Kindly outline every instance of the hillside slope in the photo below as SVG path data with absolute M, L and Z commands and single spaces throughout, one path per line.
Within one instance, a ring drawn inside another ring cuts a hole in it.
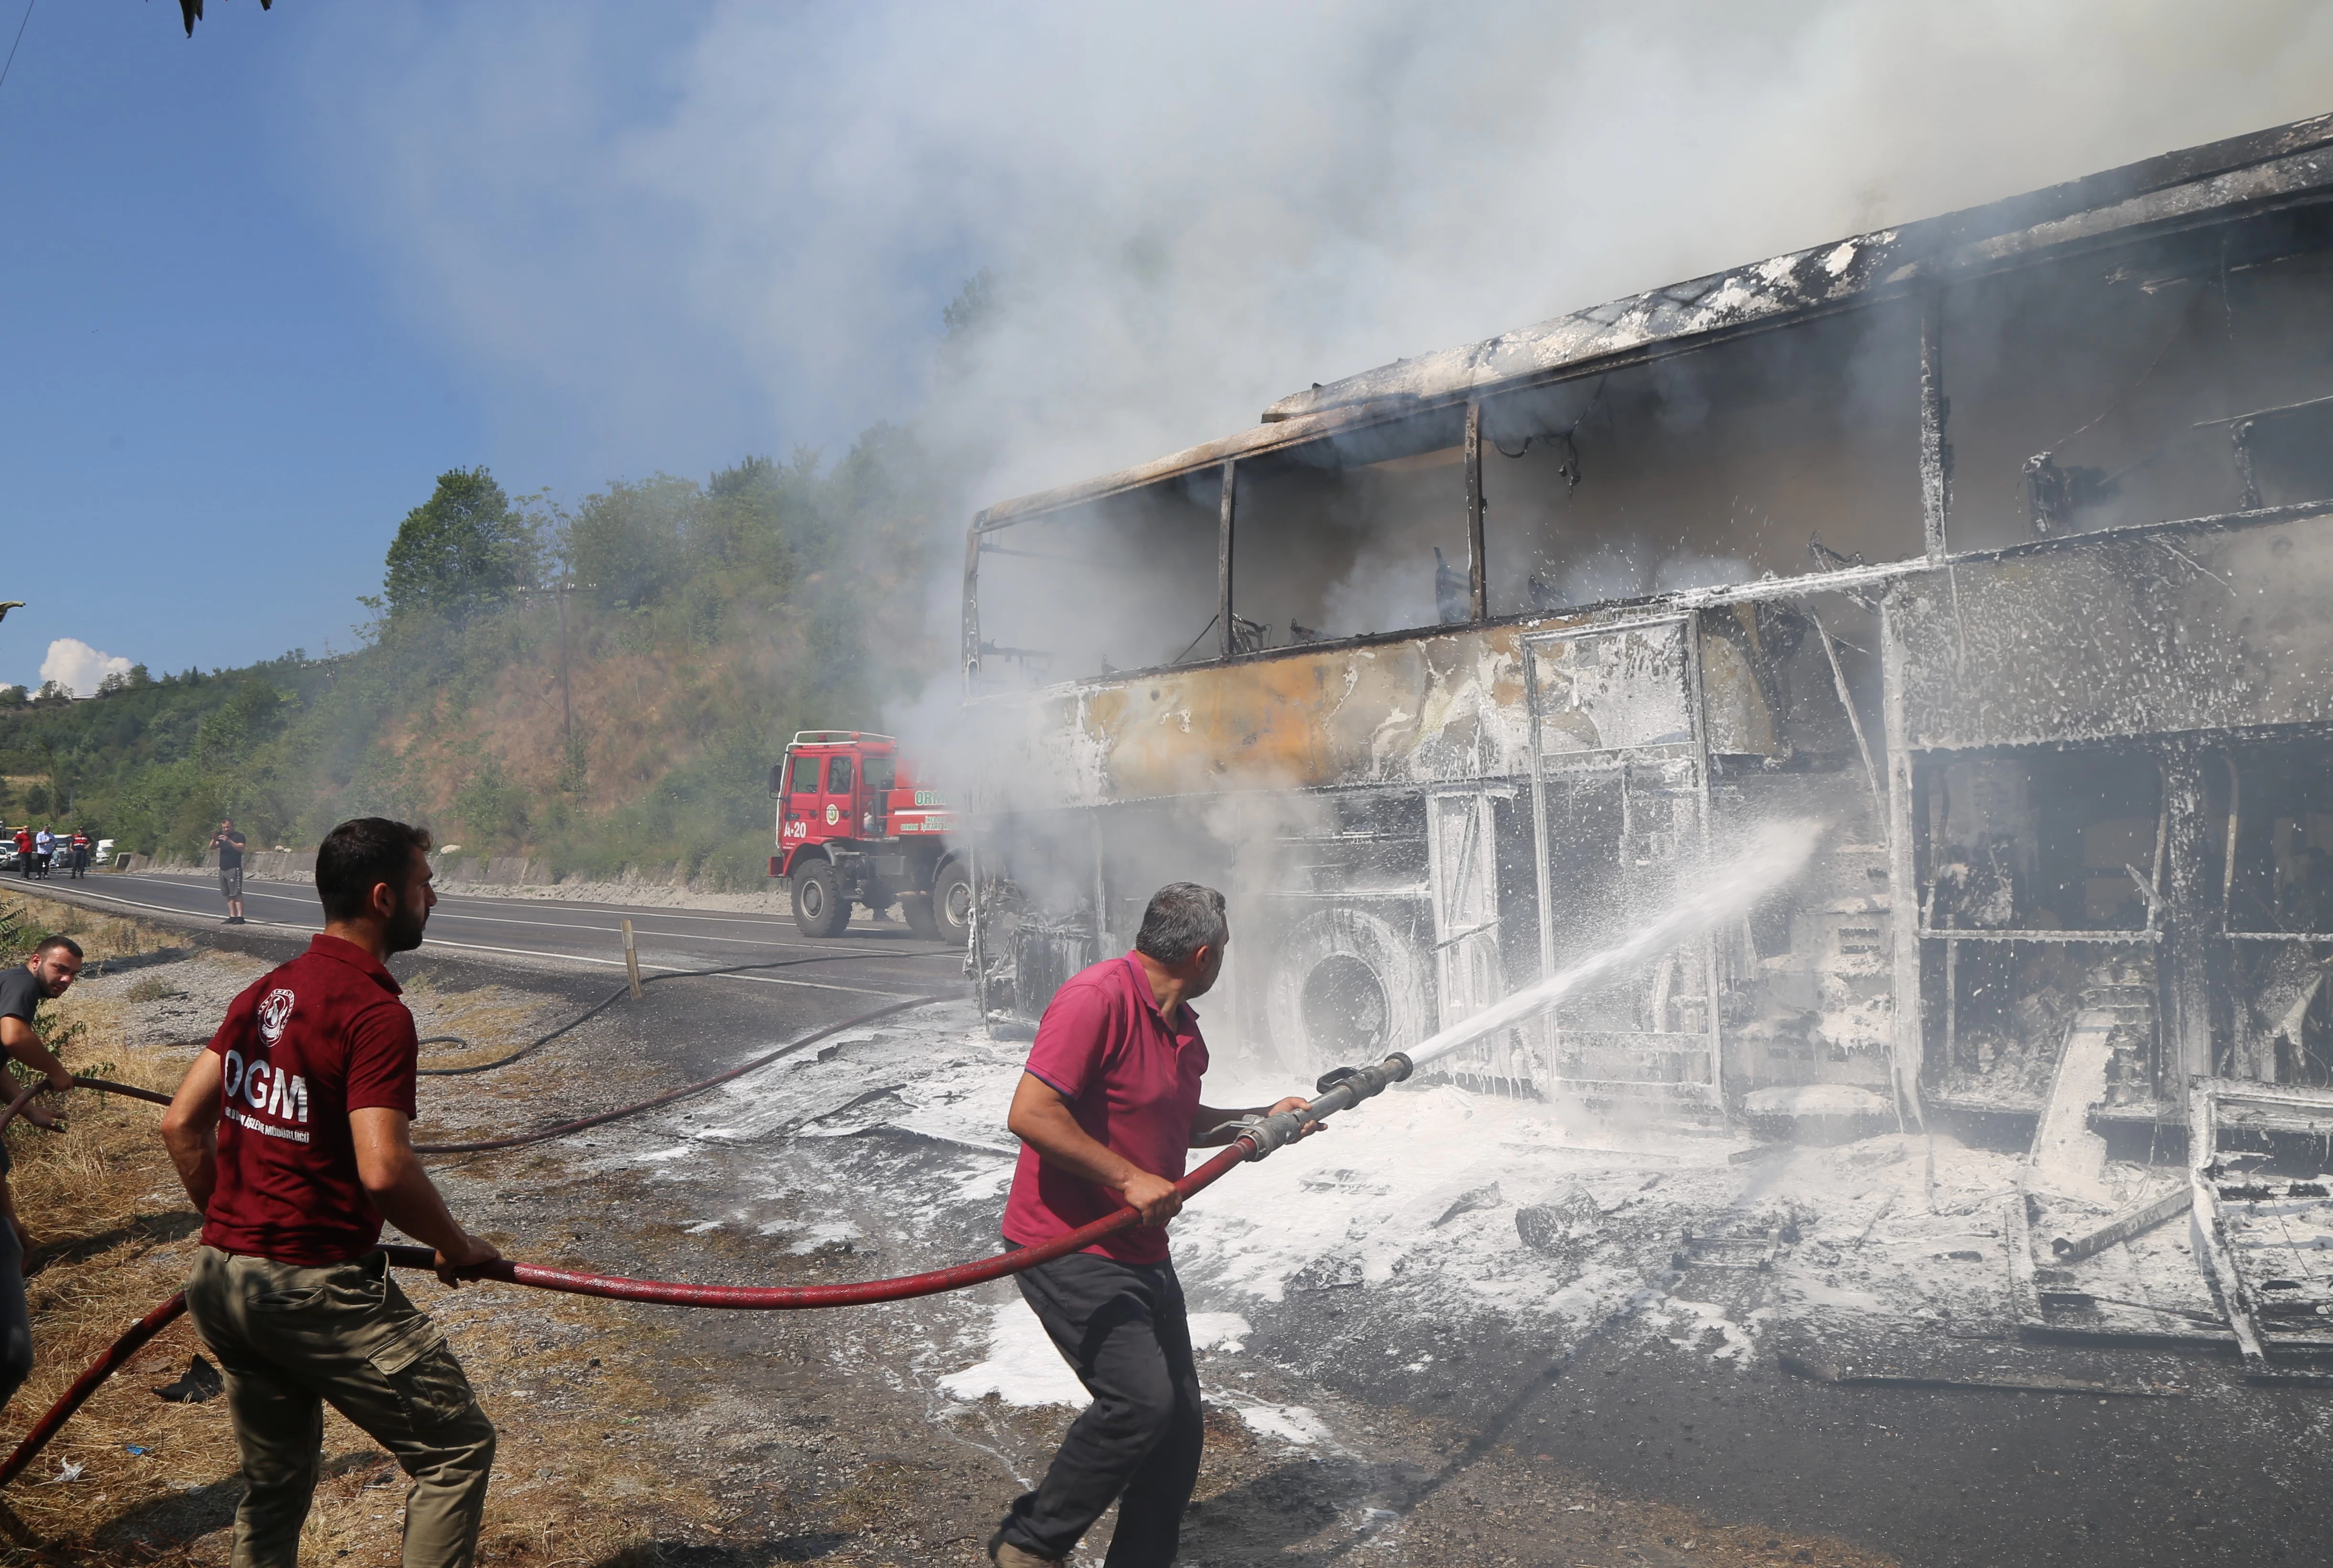
M 947 662 L 948 636 L 926 615 L 933 545 L 947 532 L 940 481 L 909 432 L 872 431 L 840 462 L 749 460 L 699 484 L 666 476 L 610 485 L 569 513 L 512 502 L 482 470 L 455 471 L 398 531 L 369 645 L 350 655 L 312 660 L 301 652 L 238 670 L 130 679 L 91 701 L 0 692 L 0 818 L 87 828 L 141 852 L 199 850 L 221 816 L 232 814 L 254 844 L 312 845 L 334 820 L 371 812 L 418 820 L 474 853 L 532 853 L 562 871 L 610 875 L 626 864 L 686 866 L 714 884 L 755 885 L 770 849 L 765 771 L 796 728 L 878 725 Z

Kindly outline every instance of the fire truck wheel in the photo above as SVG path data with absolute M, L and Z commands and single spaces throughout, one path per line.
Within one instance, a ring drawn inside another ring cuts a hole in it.
M 936 941 L 940 934 L 934 913 L 932 895 L 926 894 L 907 894 L 900 896 L 899 904 L 905 920 L 914 935 L 924 941 Z
M 847 928 L 850 914 L 850 903 L 841 893 L 838 875 L 830 863 L 820 862 L 797 867 L 791 880 L 793 919 L 800 932 L 806 936 L 821 938 L 839 935 Z
M 1273 951 L 1264 997 L 1266 1028 L 1286 1067 L 1307 1079 L 1335 1066 L 1367 1065 L 1431 1034 L 1431 997 L 1426 964 L 1413 942 L 1387 920 L 1366 909 L 1339 906 L 1316 911 L 1290 928 Z
M 974 892 L 969 867 L 963 858 L 950 858 L 939 866 L 931 900 L 932 917 L 938 939 L 954 944 L 968 941 L 973 916 Z

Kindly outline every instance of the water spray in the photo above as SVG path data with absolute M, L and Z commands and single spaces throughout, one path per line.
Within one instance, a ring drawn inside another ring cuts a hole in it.
M 1408 1078 L 1418 1068 L 1551 1007 L 1566 996 L 1733 919 L 1802 870 L 1822 830 L 1819 824 L 1800 820 L 1772 823 L 1756 832 L 1746 853 L 1698 878 L 1696 893 L 1618 943 L 1371 1066 L 1335 1068 L 1319 1080 L 1317 1095 L 1303 1110 L 1243 1118 L 1218 1128 L 1230 1145 L 1175 1183 L 1186 1200 L 1243 1162 L 1263 1159 L 1317 1124 Z M 457 1271 L 462 1276 L 611 1299 L 731 1310 L 803 1310 L 894 1301 L 948 1292 L 1025 1270 L 1140 1223 L 1139 1212 L 1128 1206 L 1051 1241 L 922 1274 L 846 1284 L 802 1286 L 725 1286 L 612 1276 L 507 1260 Z M 16 1476 L 108 1377 L 185 1309 L 178 1294 L 137 1323 L 83 1373 L 0 1466 L 0 1487 Z M 809 1042 L 802 1040 L 699 1085 L 629 1107 L 508 1140 L 446 1147 L 467 1152 L 530 1143 L 595 1125 L 726 1081 Z M 380 1248 L 395 1267 L 430 1269 L 435 1256 L 424 1247 L 389 1246 Z M 915 998 L 815 1033 L 812 1039 L 943 998 Z M 81 1086 L 167 1104 L 166 1095 L 102 1080 L 77 1078 Z M 41 1085 L 34 1083 L 0 1111 L 0 1125 L 27 1104 Z
M 1413 1071 L 1551 1009 L 1567 996 L 1647 961 L 1746 913 L 1754 904 L 1802 872 L 1827 825 L 1809 819 L 1786 819 L 1766 823 L 1753 834 L 1745 853 L 1695 879 L 1695 892 L 1621 941 L 1437 1032 L 1408 1051 L 1394 1053 L 1371 1068 L 1338 1068 L 1320 1079 L 1320 1095 L 1307 1110 L 1226 1124 L 1253 1143 L 1257 1160 L 1295 1138 L 1304 1123 L 1356 1104 L 1411 1076 Z

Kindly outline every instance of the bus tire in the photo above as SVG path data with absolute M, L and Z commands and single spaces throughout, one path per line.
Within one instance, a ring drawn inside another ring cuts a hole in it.
M 792 915 L 799 932 L 807 937 L 824 938 L 839 935 L 847 928 L 850 915 L 850 902 L 841 892 L 839 876 L 831 863 L 820 861 L 797 865 L 791 878 Z
M 1284 1067 L 1309 1081 L 1333 1066 L 1370 1065 L 1431 1035 L 1435 1014 L 1429 965 L 1413 939 L 1380 914 L 1368 909 L 1342 904 L 1316 910 L 1290 927 L 1274 946 L 1265 988 L 1264 1014 L 1269 1037 Z

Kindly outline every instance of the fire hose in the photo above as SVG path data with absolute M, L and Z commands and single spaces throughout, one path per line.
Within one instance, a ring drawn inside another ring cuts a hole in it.
M 943 948 L 902 953 L 854 951 L 758 962 L 696 970 L 674 970 L 645 976 L 640 983 L 645 986 L 678 979 L 710 978 L 815 963 L 907 960 L 958 955 L 958 950 Z M 416 1069 L 421 1076 L 466 1076 L 494 1070 L 518 1061 L 567 1034 L 630 993 L 629 982 L 616 988 L 606 998 L 558 1027 L 499 1058 L 484 1063 L 450 1066 L 423 1066 Z M 462 1037 L 447 1035 L 425 1037 L 418 1044 L 469 1044 Z
M 452 1272 L 461 1280 L 495 1281 L 607 1299 L 728 1310 L 804 1310 L 898 1301 L 954 1291 L 1017 1273 L 1082 1248 L 1139 1222 L 1140 1213 L 1129 1205 L 1043 1245 L 1011 1249 L 977 1261 L 889 1279 L 808 1286 L 719 1286 L 598 1275 L 504 1259 Z M 1371 1067 L 1337 1069 L 1320 1080 L 1318 1095 L 1304 1108 L 1226 1123 L 1215 1132 L 1231 1134 L 1227 1147 L 1174 1184 L 1179 1198 L 1186 1201 L 1243 1162 L 1260 1160 L 1303 1134 L 1305 1129 L 1410 1076 L 1412 1061 L 1397 1052 Z M 82 1372 L 0 1466 L 0 1487 L 15 1478 L 106 1379 L 187 1309 L 180 1292 L 139 1320 Z M 427 1248 L 393 1245 L 380 1248 L 394 1267 L 433 1268 L 436 1254 Z M 167 1096 L 96 1079 L 75 1079 L 81 1085 L 167 1103 Z M 750 1066 L 621 1113 L 626 1114 L 751 1070 Z M 41 1085 L 29 1085 L 0 1115 L 0 1127 L 30 1100 Z M 892 1013 L 933 999 L 917 999 L 880 1011 Z M 613 1117 L 610 1114 L 577 1123 L 588 1126 Z M 806 1037 L 767 1058 L 810 1043 Z
M 723 1072 L 629 1105 L 514 1135 L 466 1143 L 417 1145 L 414 1152 L 425 1154 L 470 1153 L 512 1149 L 562 1136 L 634 1115 L 693 1095 L 743 1076 L 838 1033 L 905 1011 L 955 999 L 964 993 L 953 990 L 907 999 L 826 1027 Z
M 908 1010 L 956 998 L 963 993 L 949 991 L 907 999 L 822 1028 L 721 1073 L 616 1109 L 502 1138 L 452 1143 L 414 1145 L 417 1154 L 455 1154 L 504 1151 L 558 1138 L 664 1106 L 741 1077 L 836 1034 Z M 173 1097 L 161 1092 L 77 1074 L 72 1080 L 75 1086 L 168 1106 Z M 13 1104 L 0 1112 L 1 1129 L 33 1095 L 47 1085 L 36 1081 Z

